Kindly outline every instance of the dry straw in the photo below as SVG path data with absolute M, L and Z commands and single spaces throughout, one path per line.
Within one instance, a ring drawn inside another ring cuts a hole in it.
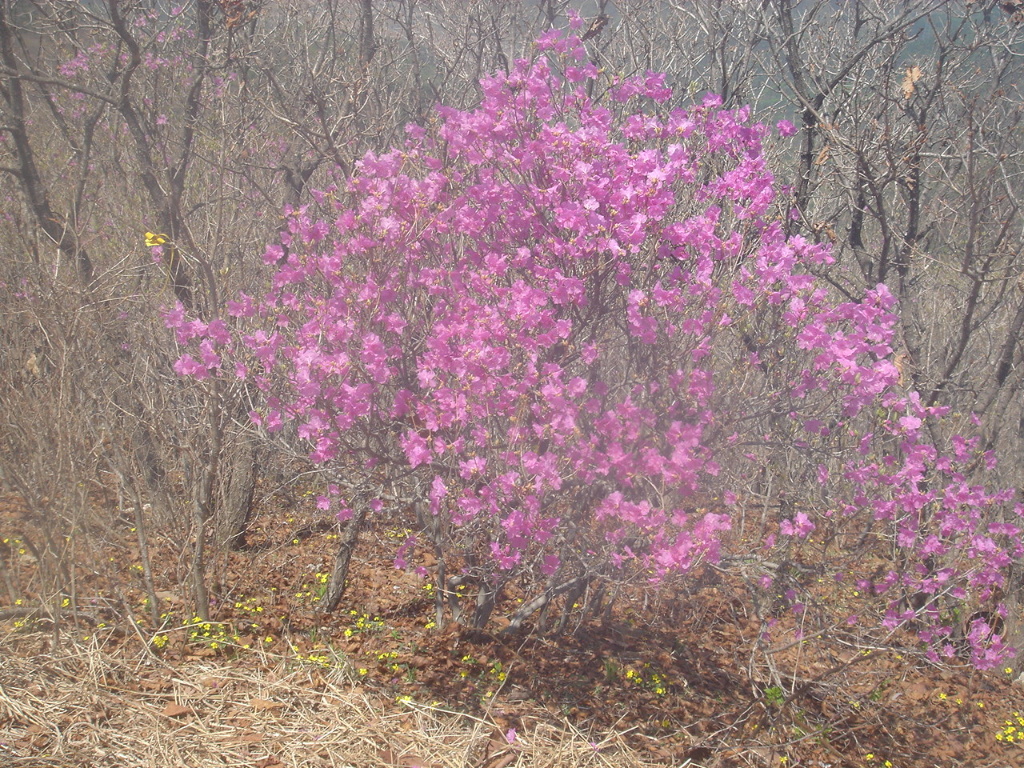
M 27 653 L 24 634 L 18 652 L 0 644 L 0 766 L 108 766 L 161 768 L 223 766 L 257 768 L 394 766 L 404 768 L 515 768 L 519 766 L 629 768 L 655 765 L 625 744 L 620 733 L 586 734 L 568 722 L 556 723 L 548 719 L 526 720 L 515 732 L 504 730 L 487 714 L 477 717 L 449 710 L 437 703 L 387 700 L 359 681 L 345 665 L 319 668 L 268 654 L 245 664 L 213 658 L 190 659 L 172 667 L 148 653 L 134 657 L 96 642 L 68 642 L 56 653 Z

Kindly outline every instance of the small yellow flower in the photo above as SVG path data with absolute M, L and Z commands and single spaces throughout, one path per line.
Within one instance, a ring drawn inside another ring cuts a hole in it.
M 147 247 L 154 247 L 163 245 L 168 242 L 168 238 L 167 234 L 148 232 L 145 233 L 145 243 Z

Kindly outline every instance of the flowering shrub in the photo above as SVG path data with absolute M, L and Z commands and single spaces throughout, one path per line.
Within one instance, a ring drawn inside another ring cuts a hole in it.
M 1008 493 L 991 493 L 968 481 L 980 458 L 971 438 L 957 438 L 948 454 L 928 442 L 926 421 L 943 415 L 901 388 L 892 353 L 894 299 L 881 284 L 860 303 L 836 303 L 808 270 L 831 259 L 827 247 L 784 236 L 784 209 L 761 148 L 769 130 L 710 95 L 689 109 L 673 108 L 663 74 L 610 79 L 589 62 L 577 36 L 552 31 L 538 40 L 534 56 L 482 81 L 483 101 L 470 112 L 440 107 L 436 127 L 411 126 L 403 147 L 364 158 L 346 185 L 317 194 L 317 205 L 290 212 L 287 231 L 263 256 L 273 275 L 266 295 L 228 302 L 226 319 L 194 320 L 177 307 L 166 319 L 187 349 L 175 366 L 182 375 L 244 377 L 264 396 L 252 419 L 270 432 L 288 429 L 337 477 L 319 504 L 346 519 L 355 505 L 384 510 L 407 490 L 422 499 L 423 530 L 399 548 L 399 567 L 417 544 L 429 544 L 455 579 L 437 585 L 443 591 L 473 583 L 478 598 L 472 624 L 486 623 L 502 588 L 511 578 L 534 578 L 538 594 L 512 620 L 597 577 L 631 572 L 654 580 L 719 558 L 748 476 L 786 454 L 790 471 L 826 489 L 825 503 L 787 512 L 762 532 L 764 559 L 822 536 L 821 573 L 869 550 L 878 567 L 857 581 L 864 600 L 883 607 L 885 628 L 914 625 L 935 654 L 952 653 L 949 602 L 990 597 L 1011 557 L 1021 554 L 1019 516 Z M 996 664 L 1004 649 L 984 626 L 969 632 L 978 666 Z

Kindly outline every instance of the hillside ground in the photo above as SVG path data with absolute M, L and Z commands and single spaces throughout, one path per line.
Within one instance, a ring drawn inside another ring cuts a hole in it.
M 962 665 L 937 668 L 896 643 L 873 649 L 796 642 L 770 658 L 757 651 L 761 627 L 745 602 L 743 587 L 717 571 L 660 591 L 644 584 L 622 590 L 610 611 L 555 636 L 534 631 L 510 635 L 470 633 L 454 625 L 436 627 L 429 582 L 392 566 L 392 553 L 407 531 L 400 520 L 377 518 L 363 538 L 342 608 L 326 618 L 313 609 L 327 578 L 337 537 L 302 496 L 267 496 L 244 551 L 219 556 L 210 569 L 216 597 L 208 624 L 195 618 L 183 600 L 187 558 L 171 538 L 153 537 L 153 559 L 160 619 L 154 627 L 142 583 L 137 538 L 129 521 L 116 519 L 84 538 L 75 561 L 75 596 L 60 611 L 39 609 L 37 562 L 23 540 L 17 499 L 6 497 L 0 506 L 0 536 L 5 585 L 0 594 L 0 766 L 399 766 L 504 768 L 518 766 L 728 766 L 844 768 L 1005 767 L 1024 765 L 1024 689 L 1003 671 L 981 675 Z M 797 672 L 797 681 L 775 686 L 763 659 Z

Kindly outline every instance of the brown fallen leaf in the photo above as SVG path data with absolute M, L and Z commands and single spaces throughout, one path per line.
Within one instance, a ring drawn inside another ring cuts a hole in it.
M 188 707 L 172 702 L 170 702 L 165 706 L 161 712 L 165 716 L 175 718 L 183 716 L 192 713 L 192 710 Z
M 256 710 L 272 710 L 285 707 L 284 703 L 258 698 L 251 698 L 250 703 Z
M 924 683 L 916 683 L 906 688 L 906 694 L 908 699 L 913 702 L 919 702 L 927 700 L 930 697 L 931 693 L 930 687 Z
M 694 746 L 686 750 L 682 756 L 685 763 L 709 761 L 713 754 L 713 750 L 704 746 Z
M 262 742 L 264 739 L 264 735 L 260 733 L 248 731 L 250 732 L 245 732 L 232 737 L 230 741 L 234 743 L 245 744 L 252 744 Z
M 147 691 L 159 691 L 166 690 L 172 687 L 171 681 L 161 677 L 155 676 L 140 679 L 139 684 L 140 688 Z
M 504 756 L 500 757 L 486 767 L 488 768 L 506 768 L 517 759 L 517 754 L 512 753 Z

